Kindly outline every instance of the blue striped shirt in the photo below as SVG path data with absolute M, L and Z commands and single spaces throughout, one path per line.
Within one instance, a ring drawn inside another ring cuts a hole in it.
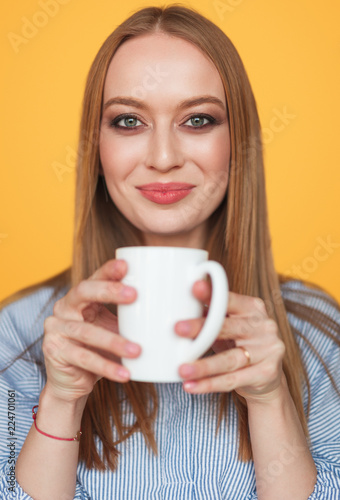
M 148 450 L 142 435 L 139 431 L 117 446 L 120 453 L 117 472 L 88 470 L 81 461 L 78 465 L 76 493 L 74 499 L 83 500 L 219 500 L 257 500 L 253 461 L 245 463 L 238 460 L 238 423 L 237 412 L 230 398 L 227 421 L 222 421 L 219 432 L 215 437 L 217 422 L 216 413 L 217 399 L 215 394 L 193 395 L 184 392 L 181 383 L 155 384 L 159 399 L 159 409 L 154 429 L 158 448 L 158 457 Z M 312 401 L 308 424 L 310 435 L 310 449 L 317 468 L 317 482 L 309 500 L 340 500 L 340 399 L 333 387 L 325 370 L 306 340 L 310 342 L 322 356 L 336 383 L 340 387 L 340 349 L 333 341 L 308 322 L 304 321 L 289 313 L 289 323 L 303 335 L 297 339 L 310 380 Z M 40 393 L 45 383 L 44 371 L 38 364 L 27 361 L 28 354 L 24 359 L 18 359 L 0 378 L 0 499 L 31 499 L 15 481 L 13 491 L 9 489 L 13 475 L 11 469 L 32 424 L 31 411 L 33 406 L 38 404 Z M 39 315 L 40 310 L 52 295 L 53 288 L 45 286 L 3 308 L 0 314 L 0 369 L 25 349 L 25 347 L 42 334 L 44 318 L 52 314 L 54 302 L 68 290 L 64 288 L 53 302 Z M 338 310 L 327 301 L 323 292 L 315 291 L 308 297 L 297 293 L 307 288 L 298 281 L 291 281 L 281 286 L 283 295 L 293 301 L 299 301 L 323 312 L 336 323 L 334 334 L 339 336 L 340 318 Z M 282 457 L 282 464 L 279 459 L 269 465 L 261 480 L 271 482 L 280 474 L 285 460 L 298 457 L 299 450 L 290 442 Z M 124 425 L 133 424 L 134 417 L 126 402 Z M 15 428 L 8 416 L 9 404 L 15 415 Z M 35 355 L 41 351 L 41 342 L 38 342 Z M 307 409 L 307 393 L 305 388 L 304 401 Z M 97 447 L 101 449 L 101 443 L 97 441 Z

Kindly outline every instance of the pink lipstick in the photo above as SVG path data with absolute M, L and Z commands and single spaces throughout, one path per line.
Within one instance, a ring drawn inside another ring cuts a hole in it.
M 137 188 L 145 198 L 156 203 L 161 204 L 169 204 L 174 203 L 181 200 L 190 194 L 190 193 L 195 186 L 191 184 L 185 183 L 179 183 L 171 182 L 169 183 L 152 183 L 144 185 L 137 186 Z

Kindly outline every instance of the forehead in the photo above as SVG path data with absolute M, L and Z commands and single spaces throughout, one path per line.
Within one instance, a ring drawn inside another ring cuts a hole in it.
M 204 93 L 214 94 L 225 102 L 223 84 L 219 74 L 213 62 L 197 47 L 186 40 L 161 33 L 153 33 L 132 38 L 122 44 L 115 53 L 109 67 L 105 82 L 104 97 L 109 98 L 115 95 L 131 95 L 138 97 L 169 93 L 178 93 L 190 95 Z M 141 96 L 137 96 L 139 90 Z

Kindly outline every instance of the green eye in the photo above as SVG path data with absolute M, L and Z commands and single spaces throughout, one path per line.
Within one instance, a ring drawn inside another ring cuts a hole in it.
M 137 117 L 133 115 L 121 115 L 112 120 L 111 125 L 112 127 L 121 128 L 127 128 L 132 129 L 136 128 L 136 122 L 138 122 L 139 121 Z M 119 121 L 120 122 L 123 121 L 125 125 L 119 125 Z
M 190 119 L 195 126 L 197 125 L 199 126 L 203 126 L 203 123 L 206 118 L 204 117 L 203 117 L 198 116 L 194 117 Z
M 128 117 L 124 118 L 124 123 L 128 126 L 130 127 L 131 125 L 132 127 L 136 126 L 136 124 L 131 122 L 135 122 L 138 121 L 137 118 L 133 117 Z
M 204 128 L 213 124 L 217 121 L 216 119 L 209 115 L 201 114 L 197 114 L 199 115 L 194 115 L 187 120 L 192 122 L 193 127 L 189 125 L 190 128 L 195 128 L 199 129 Z M 204 120 L 207 120 L 208 123 L 204 123 Z
M 126 129 L 133 130 L 138 128 L 137 122 L 141 123 L 139 119 L 134 115 L 127 114 L 123 115 L 118 116 L 110 122 L 110 126 L 115 128 L 122 129 Z M 218 121 L 210 115 L 201 114 L 197 114 L 199 115 L 194 115 L 189 118 L 186 123 L 191 122 L 191 125 L 187 125 L 189 128 L 202 129 L 214 124 Z M 119 125 L 120 121 L 124 123 L 124 125 Z M 205 119 L 208 122 L 204 123 Z

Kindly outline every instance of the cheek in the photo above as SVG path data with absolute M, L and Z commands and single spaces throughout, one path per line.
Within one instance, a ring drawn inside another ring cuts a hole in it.
M 208 185 L 215 186 L 215 188 L 218 192 L 225 191 L 228 183 L 230 156 L 230 143 L 229 138 L 225 132 L 223 132 L 217 136 L 213 137 L 207 141 L 202 141 L 202 142 L 197 149 L 195 154 L 197 159 L 198 165 L 200 165 L 205 177 L 205 184 Z
M 209 196 L 214 205 L 218 206 L 224 197 L 228 185 L 229 175 L 230 151 L 230 143 L 229 136 L 224 132 L 218 137 L 214 138 L 215 140 L 210 143 L 211 148 L 208 155 L 205 158 L 205 162 L 204 164 L 208 166 L 206 171 L 205 186 L 205 191 Z
M 195 140 L 191 145 L 191 150 L 198 164 L 206 165 L 207 169 L 217 171 L 222 169 L 226 170 L 228 168 L 230 157 L 230 145 L 229 130 L 227 126 L 223 126 L 214 133 L 202 136 L 201 140 Z
M 212 141 L 211 148 L 213 152 L 213 157 L 212 167 L 215 170 L 228 170 L 230 158 L 230 139 L 228 134 L 224 130 Z
M 117 178 L 126 176 L 134 167 L 136 163 L 136 159 L 137 154 L 123 143 L 123 142 L 106 139 L 101 139 L 99 146 L 99 151 L 101 164 L 103 172 L 108 177 Z
M 113 155 L 109 152 L 111 151 L 110 142 L 104 138 L 102 133 L 100 137 L 99 148 L 99 154 L 102 172 L 103 173 L 107 174 L 110 169 L 111 169 L 111 165 L 113 162 Z

